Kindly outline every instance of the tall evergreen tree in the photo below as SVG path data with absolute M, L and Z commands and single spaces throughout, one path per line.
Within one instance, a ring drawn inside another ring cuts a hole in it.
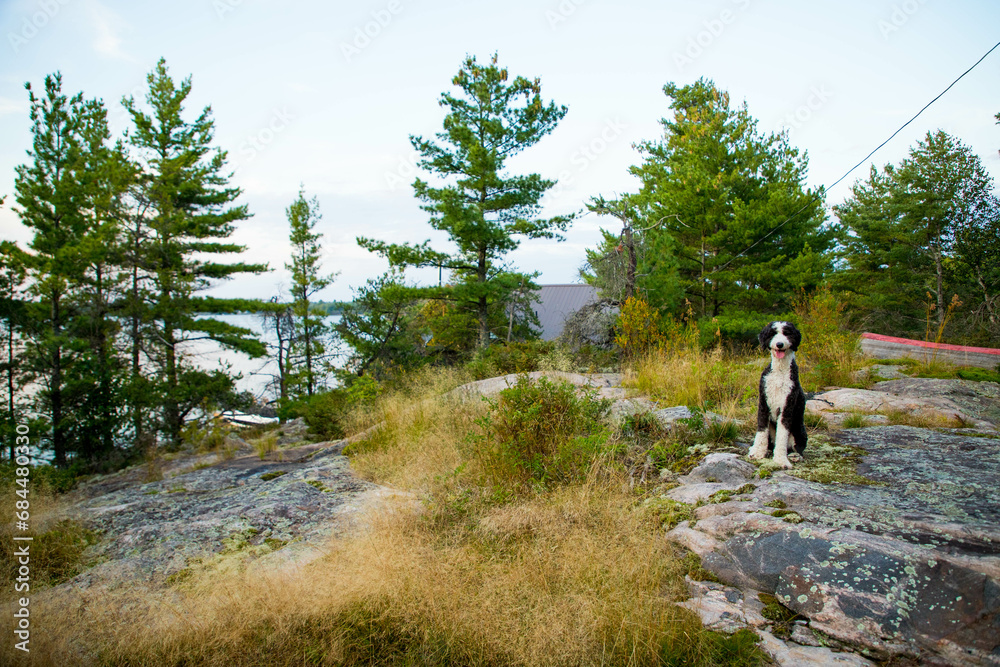
M 51 447 L 56 465 L 66 466 L 68 452 L 73 447 L 74 409 L 72 392 L 68 389 L 80 354 L 80 347 L 72 329 L 76 315 L 74 299 L 86 273 L 86 238 L 93 233 L 93 219 L 87 213 L 92 198 L 93 182 L 86 170 L 93 165 L 93 155 L 88 155 L 88 138 L 101 133 L 105 117 L 103 105 L 96 101 L 84 101 L 81 93 L 69 98 L 62 93 L 62 77 L 57 73 L 46 77 L 44 94 L 36 95 L 30 84 L 26 84 L 29 96 L 32 125 L 32 149 L 28 152 L 31 162 L 18 167 L 15 185 L 20 218 L 33 232 L 28 263 L 32 278 L 32 292 L 35 298 L 33 322 L 35 326 L 28 351 L 31 367 L 43 388 L 39 395 L 41 411 L 49 418 Z
M 294 333 L 291 352 L 301 370 L 293 374 L 308 396 L 312 396 L 321 378 L 320 366 L 325 350 L 324 337 L 330 332 L 323 320 L 325 314 L 314 309 L 311 302 L 313 296 L 333 282 L 337 274 L 321 275 L 321 233 L 315 231 L 315 226 L 322 217 L 317 197 L 306 201 L 304 189 L 300 189 L 297 199 L 285 210 L 290 227 L 290 240 L 292 248 L 292 262 L 286 265 L 292 276 L 292 310 L 294 325 Z
M 943 325 L 951 295 L 979 291 L 959 274 L 965 270 L 987 269 L 996 251 L 990 243 L 994 227 L 993 182 L 973 150 L 945 132 L 933 132 L 917 143 L 898 166 L 888 165 L 880 171 L 873 167 L 867 180 L 854 183 L 851 197 L 834 208 L 840 222 L 840 234 L 846 268 L 836 281 L 844 288 L 854 292 L 856 301 L 880 329 L 924 333 L 926 313 L 925 296 L 930 293 L 937 326 Z M 988 287 L 983 298 L 990 299 L 989 272 L 979 271 Z
M 699 316 L 713 317 L 726 309 L 775 311 L 785 310 L 797 289 L 817 286 L 829 264 L 824 254 L 830 245 L 830 235 L 821 229 L 825 217 L 822 194 L 804 187 L 808 159 L 789 144 L 785 134 L 761 135 L 745 104 L 734 109 L 726 92 L 718 90 L 712 82 L 702 79 L 686 87 L 670 83 L 663 87 L 674 115 L 662 121 L 664 138 L 638 144 L 644 161 L 630 170 L 642 183 L 639 193 L 624 198 L 639 211 L 639 224 L 646 229 L 647 257 L 666 265 L 640 272 L 653 276 L 676 268 L 680 288 Z
M 418 178 L 413 185 L 433 228 L 446 232 L 458 250 L 451 254 L 430 249 L 429 240 L 421 244 L 396 244 L 359 237 L 359 245 L 387 257 L 393 266 L 437 267 L 451 271 L 455 286 L 448 290 L 426 289 L 422 295 L 450 299 L 475 314 L 478 324 L 478 347 L 490 345 L 490 310 L 503 310 L 521 284 L 536 288 L 529 275 L 513 275 L 503 264 L 503 258 L 518 247 L 522 238 L 559 238 L 574 216 L 540 217 L 540 199 L 556 183 L 537 174 L 509 175 L 506 170 L 507 161 L 538 142 L 555 128 L 568 109 L 542 101 L 540 80 L 517 76 L 510 82 L 507 69 L 499 67 L 496 54 L 488 65 L 481 65 L 469 55 L 452 82 L 458 89 L 457 94 L 443 93 L 439 104 L 449 110 L 444 121 L 444 131 L 436 135 L 437 141 L 411 136 L 411 143 L 421 156 L 419 166 L 444 183 L 440 188 Z
M 135 125 L 128 139 L 138 155 L 141 169 L 139 181 L 146 207 L 144 224 L 146 232 L 141 258 L 134 259 L 149 273 L 149 289 L 155 295 L 147 318 L 155 334 L 146 340 L 148 352 L 159 366 L 162 429 L 173 446 L 179 445 L 184 406 L 191 402 L 193 387 L 180 385 L 179 379 L 185 371 L 180 345 L 186 340 L 209 338 L 228 348 L 261 357 L 267 350 L 250 330 L 198 315 L 247 308 L 246 302 L 197 297 L 196 293 L 211 286 L 212 282 L 242 273 L 267 271 L 266 265 L 221 262 L 219 258 L 243 252 L 244 247 L 227 241 L 235 229 L 234 224 L 251 216 L 245 205 L 233 205 L 242 191 L 228 185 L 230 175 L 225 172 L 226 152 L 212 147 L 214 124 L 209 106 L 193 121 L 183 119 L 184 103 L 192 88 L 190 76 L 176 86 L 162 58 L 147 78 L 149 90 L 145 98 L 150 112 L 142 111 L 133 97 L 122 100 Z M 204 376 L 205 392 L 215 391 L 214 379 Z M 187 372 L 189 382 L 197 377 Z

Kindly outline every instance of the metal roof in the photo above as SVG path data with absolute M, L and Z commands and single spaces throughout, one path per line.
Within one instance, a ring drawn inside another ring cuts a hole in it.
M 541 285 L 538 293 L 539 301 L 533 305 L 533 309 L 538 317 L 542 330 L 541 338 L 546 341 L 556 339 L 562 332 L 564 323 L 567 318 L 586 304 L 597 300 L 597 293 L 594 287 L 584 284 L 561 284 L 559 285 Z

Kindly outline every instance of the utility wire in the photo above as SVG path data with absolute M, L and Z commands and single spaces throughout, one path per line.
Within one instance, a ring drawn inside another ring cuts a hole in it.
M 960 80 L 970 72 L 995 50 L 1000 46 L 1000 42 L 998 42 L 969 68 L 960 75 L 946 88 L 923 107 L 911 118 L 902 125 L 890 136 L 828 187 L 822 187 L 819 192 L 827 192 L 845 179 L 855 170 L 864 163 L 889 142 L 946 93 Z M 738 254 L 721 267 L 719 271 L 725 270 L 731 263 L 773 234 L 779 229 L 813 203 L 820 198 L 819 194 L 815 195 L 794 213 L 759 239 Z

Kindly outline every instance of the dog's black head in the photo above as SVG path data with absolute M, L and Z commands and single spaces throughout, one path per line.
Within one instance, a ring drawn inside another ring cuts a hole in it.
M 763 349 L 772 351 L 779 359 L 783 357 L 785 352 L 797 350 L 801 341 L 801 334 L 794 325 L 788 322 L 770 322 L 760 333 L 758 337 L 760 344 Z

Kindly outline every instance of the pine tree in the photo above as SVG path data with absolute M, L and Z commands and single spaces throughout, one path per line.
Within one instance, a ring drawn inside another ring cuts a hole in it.
M 95 101 L 84 102 L 82 93 L 68 99 L 62 92 L 62 76 L 57 73 L 46 77 L 44 94 L 37 97 L 29 82 L 25 87 L 29 94 L 32 135 L 31 164 L 18 166 L 15 186 L 21 221 L 34 231 L 27 262 L 32 279 L 33 313 L 30 319 L 34 325 L 28 349 L 29 366 L 41 383 L 40 411 L 47 415 L 50 426 L 50 440 L 56 466 L 67 466 L 67 453 L 73 446 L 74 408 L 69 387 L 81 350 L 71 328 L 76 314 L 73 299 L 86 271 L 85 252 L 80 251 L 93 221 L 87 214 L 89 177 L 86 135 L 100 132 L 99 124 L 104 120 L 103 105 Z
M 235 229 L 234 224 L 251 216 L 245 205 L 233 205 L 242 191 L 228 185 L 229 175 L 225 173 L 226 153 L 212 146 L 215 125 L 207 106 L 193 122 L 183 119 L 184 103 L 192 88 L 190 76 L 176 87 L 163 58 L 146 78 L 150 89 L 145 98 L 151 112 L 143 112 L 133 97 L 122 100 L 135 126 L 128 140 L 139 155 L 141 171 L 139 182 L 146 207 L 141 257 L 133 259 L 147 271 L 153 302 L 146 318 L 154 334 L 146 338 L 147 348 L 160 368 L 159 402 L 162 413 L 162 427 L 172 447 L 179 445 L 184 408 L 197 398 L 198 388 L 180 384 L 182 374 L 189 382 L 200 381 L 206 395 L 217 393 L 216 378 L 187 371 L 180 353 L 181 342 L 199 337 L 211 339 L 228 348 L 259 357 L 266 353 L 266 347 L 248 330 L 197 314 L 231 311 L 251 307 L 247 302 L 197 297 L 196 293 L 211 286 L 213 282 L 242 273 L 267 271 L 266 265 L 220 262 L 216 257 L 241 253 L 245 247 L 226 241 Z
M 507 175 L 505 163 L 549 134 L 568 111 L 565 107 L 542 103 L 540 79 L 529 80 L 519 76 L 508 82 L 508 71 L 498 66 L 495 54 L 488 66 L 479 65 L 474 57 L 468 56 L 452 82 L 459 90 L 457 95 L 442 93 L 440 105 L 448 109 L 443 132 L 436 134 L 437 142 L 411 135 L 411 143 L 421 156 L 419 166 L 447 184 L 437 188 L 418 178 L 412 186 L 434 229 L 445 231 L 458 250 L 452 254 L 431 250 L 428 241 L 421 244 L 393 244 L 359 237 L 359 245 L 387 257 L 393 266 L 437 267 L 450 271 L 455 285 L 449 290 L 426 289 L 422 296 L 449 299 L 474 314 L 478 324 L 478 347 L 483 348 L 490 344 L 492 311 L 503 311 L 514 291 L 522 284 L 535 289 L 532 275 L 511 273 L 503 264 L 503 258 L 520 245 L 520 238 L 563 238 L 557 233 L 566 229 L 573 215 L 539 218 L 541 197 L 556 183 L 537 174 Z
M 718 90 L 712 82 L 703 79 L 684 87 L 671 83 L 663 87 L 674 116 L 660 121 L 665 131 L 662 140 L 641 142 L 638 147 L 644 155 L 643 163 L 629 170 L 643 183 L 639 192 L 624 198 L 639 211 L 639 223 L 646 229 L 647 258 L 667 258 L 667 266 L 648 272 L 652 277 L 676 267 L 679 286 L 700 317 L 712 317 L 727 309 L 775 311 L 786 309 L 797 289 L 816 287 L 830 265 L 825 255 L 832 237 L 821 228 L 825 218 L 822 193 L 804 188 L 808 160 L 789 144 L 785 134 L 761 135 L 745 104 L 733 109 L 728 93 Z
M 834 208 L 840 222 L 840 236 L 846 265 L 844 273 L 836 278 L 839 285 L 854 292 L 857 304 L 877 321 L 879 328 L 889 331 L 925 332 L 927 313 L 925 298 L 929 293 L 937 327 L 943 326 L 952 294 L 960 294 L 964 298 L 977 291 L 986 303 L 991 303 L 993 258 L 1000 256 L 993 231 L 997 228 L 992 179 L 971 147 L 942 131 L 936 131 L 917 143 L 899 165 L 887 165 L 880 171 L 873 167 L 867 180 L 854 183 L 851 198 Z
M 298 383 L 304 386 L 308 396 L 313 396 L 321 377 L 320 364 L 325 351 L 324 338 L 329 332 L 323 321 L 324 313 L 316 311 L 311 304 L 312 297 L 334 281 L 336 274 L 321 275 L 321 234 L 314 230 L 321 217 L 318 199 L 306 200 L 304 189 L 300 189 L 297 199 L 285 210 L 290 227 L 290 240 L 292 247 L 292 262 L 285 267 L 292 273 L 292 311 L 294 319 L 294 335 L 291 350 L 301 368 L 296 374 Z

